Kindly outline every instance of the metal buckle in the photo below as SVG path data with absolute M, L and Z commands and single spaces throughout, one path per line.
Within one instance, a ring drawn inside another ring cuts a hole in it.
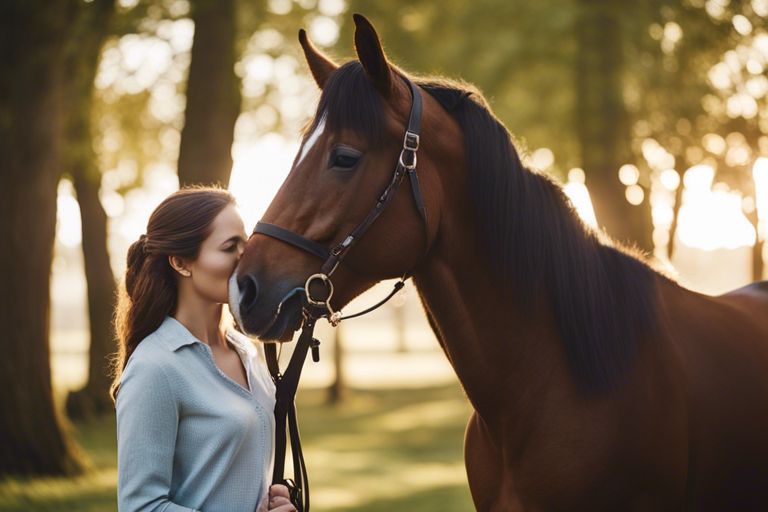
M 406 131 L 404 139 L 403 148 L 414 152 L 418 150 L 419 146 L 420 138 L 418 134 L 408 131 Z
M 416 168 L 417 162 L 417 153 L 414 151 L 412 151 L 412 159 L 413 159 L 411 164 L 406 164 L 403 159 L 405 153 L 408 149 L 403 149 L 400 154 L 399 159 L 399 164 L 405 169 L 410 171 Z
M 331 250 L 331 254 L 338 257 L 341 253 L 347 250 L 354 241 L 354 237 L 350 235 L 345 238 L 341 243 L 336 246 Z

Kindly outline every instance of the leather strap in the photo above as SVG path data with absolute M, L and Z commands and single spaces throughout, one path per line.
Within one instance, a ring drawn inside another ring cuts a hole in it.
M 256 225 L 253 233 L 260 233 L 285 242 L 317 256 L 322 259 L 327 259 L 330 255 L 330 251 L 324 246 L 320 244 L 286 229 L 273 224 L 263 222 L 259 221 Z
M 278 363 L 277 352 L 277 348 L 276 343 L 265 343 L 264 347 L 266 358 L 267 366 L 273 381 L 276 381 L 276 376 L 280 374 Z
M 312 344 L 315 321 L 314 317 L 305 318 L 304 326 L 285 374 L 280 374 L 275 344 L 265 344 L 265 351 L 268 367 L 276 386 L 276 403 L 274 412 L 276 425 L 275 436 L 275 458 L 272 483 L 286 485 L 292 490 L 293 502 L 299 512 L 310 512 L 309 486 L 307 472 L 302 450 L 295 403 L 295 398 L 301 374 L 308 350 Z M 293 457 L 293 467 L 294 481 L 284 479 L 287 442 L 286 433 L 290 440 Z
M 342 316 L 339 320 L 345 320 L 355 318 L 366 314 L 378 308 L 390 300 L 399 290 L 403 288 L 405 282 L 404 280 L 400 280 L 394 283 L 393 288 L 387 296 L 382 300 L 370 307 L 364 310 L 354 314 Z
M 426 209 L 421 192 L 420 188 L 418 175 L 415 168 L 407 172 L 410 180 L 412 190 L 412 194 L 414 198 L 418 212 L 424 224 L 426 240 L 425 251 L 428 244 L 427 222 Z
M 402 77 L 407 84 L 409 86 L 412 98 L 412 102 L 407 130 L 409 132 L 418 136 L 420 132 L 422 112 L 423 108 L 422 103 L 422 99 L 417 86 L 410 80 L 403 76 Z M 418 142 L 414 150 L 418 149 Z

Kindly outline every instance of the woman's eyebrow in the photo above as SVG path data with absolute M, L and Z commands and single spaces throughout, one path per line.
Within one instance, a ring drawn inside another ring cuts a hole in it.
M 223 245 L 232 241 L 241 241 L 245 242 L 246 241 L 243 237 L 239 235 L 235 235 L 222 242 L 221 245 Z

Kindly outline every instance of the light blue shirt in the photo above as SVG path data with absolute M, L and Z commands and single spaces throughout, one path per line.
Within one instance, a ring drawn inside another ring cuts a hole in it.
M 167 315 L 160 327 L 141 341 L 129 359 L 122 376 L 116 402 L 118 453 L 118 507 L 120 512 L 254 512 L 261 498 L 267 493 L 273 466 L 275 388 L 267 370 L 263 348 L 232 328 L 226 331 L 226 337 L 235 348 L 245 367 L 249 389 L 245 389 L 216 366 L 210 347 L 193 336 L 187 328 L 173 317 Z

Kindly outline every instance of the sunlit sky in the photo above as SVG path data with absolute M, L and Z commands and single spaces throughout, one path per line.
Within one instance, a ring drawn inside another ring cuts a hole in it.
M 669 169 L 662 172 L 659 183 L 669 194 L 658 194 L 652 203 L 654 224 L 657 228 L 667 229 L 671 226 L 674 192 L 677 186 L 684 186 L 679 214 L 678 234 L 681 244 L 705 250 L 728 249 L 754 245 L 756 238 L 755 230 L 743 212 L 742 195 L 720 184 L 713 185 L 715 171 L 711 166 L 699 165 L 686 170 L 682 183 L 676 170 Z M 236 197 L 247 229 L 251 229 L 259 219 L 284 180 L 299 146 L 298 140 L 289 141 L 279 134 L 270 133 L 251 144 L 236 144 L 234 148 L 234 162 L 229 188 Z M 144 232 L 150 212 L 164 197 L 179 186 L 174 169 L 158 166 L 148 173 L 148 186 L 129 193 L 124 200 L 125 205 L 108 208 L 114 212 L 121 211 L 120 215 L 114 215 L 112 221 L 120 236 L 131 241 Z M 78 246 L 81 240 L 79 209 L 70 184 L 63 181 L 59 195 L 59 222 L 57 234 L 61 242 L 68 246 Z M 597 225 L 583 169 L 571 169 L 564 189 L 580 216 L 591 226 Z M 756 160 L 753 171 L 757 190 L 756 205 L 761 223 L 761 235 L 765 238 L 768 219 L 768 157 Z M 636 185 L 637 174 L 626 171 L 627 167 L 622 167 L 619 178 L 627 186 L 628 194 L 636 186 L 640 191 L 640 201 L 644 200 L 642 189 Z

